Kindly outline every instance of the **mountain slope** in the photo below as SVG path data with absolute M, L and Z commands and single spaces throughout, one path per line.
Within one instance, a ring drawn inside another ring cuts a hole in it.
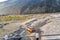
M 0 6 L 0 13 L 7 14 L 17 14 L 20 12 L 20 8 L 29 2 L 27 1 L 29 0 L 10 0 L 6 2 L 5 2 L 1 5 Z M 17 12 L 18 12 L 18 13 L 17 13 Z
M 33 4 L 33 6 L 27 10 L 30 10 L 26 12 L 35 13 L 51 13 L 56 12 L 60 12 L 60 0 L 43 0 L 42 2 L 38 1 L 40 2 Z
M 9 0 L 5 2 L 0 5 L 0 14 L 8 14 L 6 15 L 13 14 L 21 14 L 22 13 L 28 8 L 32 9 L 33 5 L 39 4 L 42 0 Z
M 60 0 L 9 0 L 7 1 L 6 1 L 2 3 L 0 3 L 0 14 L 7 14 L 8 15 L 13 14 L 18 15 L 19 14 L 32 13 L 39 13 L 52 12 L 60 12 Z

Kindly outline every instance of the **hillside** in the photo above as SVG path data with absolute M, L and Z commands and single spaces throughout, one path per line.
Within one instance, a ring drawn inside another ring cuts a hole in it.
M 48 13 L 46 12 L 50 13 L 55 12 L 60 12 L 60 0 L 10 0 L 0 3 L 0 15 L 4 14 L 7 15 L 13 15 L 26 14 L 30 14 L 37 13 L 35 14 L 40 13 Z

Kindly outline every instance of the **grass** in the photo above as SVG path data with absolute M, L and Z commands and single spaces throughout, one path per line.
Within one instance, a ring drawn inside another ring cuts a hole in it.
M 16 16 L 4 16 L 0 17 L 0 22 L 6 21 L 17 20 L 22 20 L 23 21 L 29 19 L 29 17 L 27 16 L 23 16 L 20 15 Z
M 0 19 L 0 24 L 5 23 L 3 22 L 8 22 L 13 21 L 11 23 L 23 22 L 29 20 L 31 18 L 29 16 L 21 15 L 12 15 L 8 16 L 1 16 Z
M 2 22 L 9 21 L 13 21 L 11 20 L 15 21 L 22 22 L 27 20 L 31 18 L 35 18 L 33 17 L 38 18 L 42 18 L 48 15 L 46 14 L 32 14 L 30 15 L 15 15 L 5 16 L 1 16 L 0 19 L 0 24 Z

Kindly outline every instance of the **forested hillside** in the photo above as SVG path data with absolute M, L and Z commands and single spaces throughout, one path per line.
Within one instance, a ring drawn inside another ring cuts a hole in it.
M 42 13 L 49 13 L 60 12 L 60 0 L 10 0 L 0 3 L 0 14 L 10 15 L 14 15 L 25 14 L 33 14 L 37 13 L 35 14 Z

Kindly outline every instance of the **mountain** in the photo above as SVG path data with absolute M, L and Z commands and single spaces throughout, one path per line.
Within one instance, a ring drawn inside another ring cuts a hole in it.
M 45 12 L 60 12 L 60 0 L 44 0 L 45 4 L 44 3 L 45 7 Z
M 23 14 L 25 13 L 52 13 L 52 12 L 60 12 L 60 0 L 38 0 L 36 1 L 36 0 L 32 1 L 32 3 L 30 2 L 31 5 L 29 7 L 29 8 L 26 9 Z M 24 6 L 23 9 L 24 9 Z M 35 2 L 34 1 L 35 1 Z
M 32 5 L 31 3 L 32 6 L 29 6 L 31 7 L 24 11 L 26 12 L 23 13 L 51 13 L 60 12 L 60 0 L 41 0 L 43 1 L 39 0 L 41 1 L 37 0 L 40 2 L 38 2 L 35 0 L 37 2 Z
M 0 4 L 0 14 L 8 14 L 6 15 L 13 14 L 20 14 L 27 10 L 28 8 L 31 9 L 33 5 L 40 4 L 40 2 L 43 0 L 9 0 Z
M 0 4 L 0 14 L 8 14 L 6 15 L 13 14 L 20 14 L 20 8 L 29 2 L 29 0 L 9 0 Z
M 29 13 L 27 14 L 32 13 L 40 13 L 53 12 L 60 12 L 60 0 L 10 0 L 0 3 L 0 14 L 11 15 L 26 14 Z

